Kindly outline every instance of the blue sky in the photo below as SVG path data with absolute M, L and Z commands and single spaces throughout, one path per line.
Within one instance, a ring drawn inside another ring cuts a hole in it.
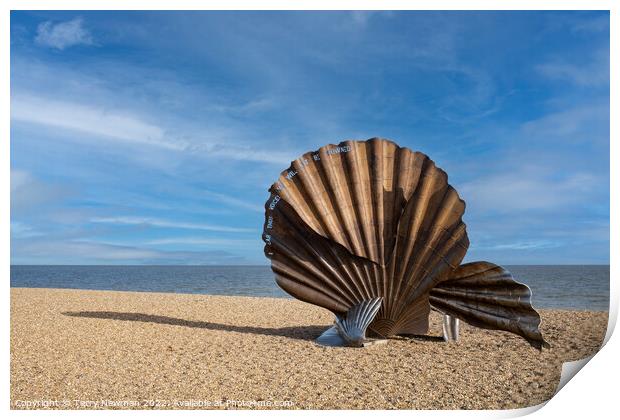
M 450 181 L 467 203 L 465 217 L 471 244 L 466 261 L 487 260 L 502 264 L 607 264 L 609 260 L 609 14 L 605 12 L 32 12 L 11 12 L 11 260 L 13 264 L 266 264 L 261 236 L 267 190 L 282 169 L 304 152 L 347 139 L 389 138 L 404 146 L 424 152 L 449 174 Z

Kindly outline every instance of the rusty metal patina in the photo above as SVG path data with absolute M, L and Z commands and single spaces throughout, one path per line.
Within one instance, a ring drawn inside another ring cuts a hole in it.
M 434 309 L 450 316 L 444 329 L 447 340 L 458 339 L 458 319 L 481 328 L 505 330 L 520 335 L 538 349 L 546 345 L 539 330 L 540 317 L 531 304 L 531 293 L 528 287 L 515 281 L 508 271 L 492 263 L 478 262 L 461 265 L 469 245 L 465 224 L 462 220 L 466 205 L 448 181 L 447 174 L 423 153 L 401 147 L 389 140 L 374 138 L 366 141 L 347 141 L 304 154 L 293 162 L 270 188 L 270 196 L 266 203 L 263 236 L 265 251 L 279 286 L 294 297 L 332 311 L 340 324 L 356 330 L 368 326 L 367 335 L 385 338 L 400 335 L 423 335 L 428 333 L 430 309 Z M 381 297 L 380 306 L 371 320 L 354 307 L 377 308 L 373 305 L 362 304 Z M 357 333 L 352 341 L 339 331 L 346 345 L 359 345 L 366 339 L 365 332 Z M 357 313 L 355 320 L 347 320 L 347 313 Z

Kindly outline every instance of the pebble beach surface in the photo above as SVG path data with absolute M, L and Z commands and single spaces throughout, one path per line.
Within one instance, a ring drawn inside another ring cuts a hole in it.
M 397 339 L 365 348 L 329 348 L 316 345 L 313 340 L 333 323 L 333 315 L 325 310 L 293 299 L 55 289 L 11 288 L 11 408 L 98 409 L 123 408 L 201 408 L 370 409 L 497 409 L 520 408 L 539 404 L 552 397 L 559 381 L 562 363 L 587 357 L 599 350 L 607 327 L 607 312 L 541 310 L 543 335 L 552 347 L 541 352 L 533 348 L 523 338 L 504 332 L 483 330 L 461 323 L 461 339 L 456 343 L 441 342 L 441 315 L 432 312 L 429 336 Z

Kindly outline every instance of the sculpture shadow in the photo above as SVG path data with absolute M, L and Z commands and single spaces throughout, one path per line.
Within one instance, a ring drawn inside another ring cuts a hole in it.
M 412 334 L 400 334 L 398 337 L 403 339 L 410 340 L 418 341 L 431 342 L 446 342 L 443 336 L 420 335 Z
M 315 339 L 330 326 L 325 325 L 297 326 L 276 328 L 232 325 L 202 321 L 195 321 L 165 316 L 140 313 L 104 311 L 83 311 L 79 312 L 62 312 L 65 316 L 111 320 L 141 322 L 212 330 L 264 335 L 269 336 L 278 336 L 309 341 Z

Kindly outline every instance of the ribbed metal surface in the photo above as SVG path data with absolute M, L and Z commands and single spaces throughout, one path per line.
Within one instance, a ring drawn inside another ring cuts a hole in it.
M 376 138 L 365 141 L 346 141 L 337 145 L 329 145 L 296 159 L 270 188 L 271 195 L 265 206 L 266 214 L 263 237 L 266 244 L 265 253 L 271 261 L 278 285 L 296 298 L 328 309 L 340 317 L 357 304 L 378 297 L 383 298 L 379 312 L 369 328 L 374 333 L 385 337 L 398 334 L 424 334 L 428 331 L 429 295 L 434 287 L 458 268 L 467 250 L 469 243 L 462 217 L 466 206 L 448 182 L 447 175 L 424 154 L 400 147 L 390 141 Z
M 539 330 L 540 316 L 533 308 L 531 302 L 531 292 L 528 286 L 517 282 L 507 270 L 497 265 L 487 262 L 475 262 L 462 265 L 447 279 L 431 290 L 430 297 L 430 302 L 433 307 L 442 312 L 463 320 L 472 325 L 483 328 L 510 331 L 523 337 L 535 347 L 540 348 L 549 346 L 544 340 Z
M 458 341 L 459 337 L 459 319 L 450 315 L 444 313 L 443 320 L 443 324 L 442 329 L 443 333 L 443 337 L 445 341 Z
M 338 317 L 335 324 L 339 333 L 350 346 L 362 346 L 366 338 L 366 330 L 375 317 L 380 308 L 381 304 L 383 298 L 380 297 L 364 301 L 356 305 L 349 309 L 344 317 Z

